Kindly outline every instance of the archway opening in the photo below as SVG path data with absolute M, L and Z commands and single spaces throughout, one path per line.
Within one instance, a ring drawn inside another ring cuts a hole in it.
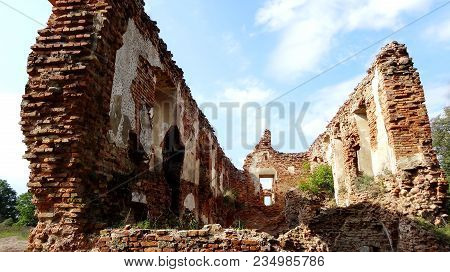
M 164 138 L 163 145 L 163 171 L 165 179 L 169 186 L 171 193 L 170 205 L 170 209 L 174 214 L 179 215 L 180 213 L 180 199 L 181 175 L 183 164 L 184 158 L 185 148 L 181 140 L 181 135 L 179 130 L 177 126 L 171 126 L 167 132 Z
M 373 176 L 372 162 L 372 158 L 370 140 L 370 130 L 368 122 L 367 113 L 365 107 L 361 107 L 356 111 L 354 112 L 354 116 L 358 132 L 359 138 L 359 148 L 357 151 L 357 168 L 358 172 L 369 176 Z

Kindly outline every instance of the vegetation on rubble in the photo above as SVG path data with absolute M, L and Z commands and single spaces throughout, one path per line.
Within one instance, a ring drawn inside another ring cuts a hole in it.
M 331 166 L 323 164 L 313 170 L 305 179 L 300 182 L 298 186 L 300 190 L 316 194 L 320 192 L 325 192 L 333 194 L 334 190 L 333 176 Z
M 368 193 L 368 194 L 373 197 L 377 197 L 381 196 L 384 192 L 384 186 L 383 182 L 384 178 L 381 176 L 377 176 L 376 178 L 365 174 L 362 174 L 357 177 L 355 185 L 357 192 L 363 193 L 362 192 Z
M 151 218 L 140 222 L 136 223 L 133 227 L 141 229 L 171 229 L 188 230 L 192 230 L 199 229 L 200 225 L 193 213 L 189 212 L 185 212 L 185 213 L 181 218 L 169 211 L 160 214 L 160 216 Z
M 246 228 L 246 226 L 245 222 L 240 219 L 236 219 L 231 226 L 234 229 L 238 230 L 242 230 Z
M 450 244 L 450 224 L 446 224 L 442 226 L 437 226 L 431 223 L 425 219 L 418 217 L 415 221 L 423 228 L 432 232 L 433 232 L 436 237 L 445 242 L 449 244 Z
M 305 161 L 304 163 L 303 161 L 302 168 L 303 172 L 306 173 L 310 173 L 311 169 L 311 165 L 309 161 Z

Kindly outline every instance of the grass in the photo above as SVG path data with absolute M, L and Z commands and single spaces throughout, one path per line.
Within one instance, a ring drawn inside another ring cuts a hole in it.
M 357 191 L 362 193 L 363 192 L 369 193 L 372 197 L 378 197 L 383 195 L 384 191 L 383 176 L 378 176 L 377 178 L 369 176 L 365 174 L 361 174 L 363 175 L 358 176 L 356 180 L 356 189 Z
M 240 219 L 236 219 L 233 223 L 231 227 L 236 230 L 241 230 L 245 229 L 245 222 Z
M 28 239 L 29 233 L 31 229 L 30 227 L 16 226 L 1 226 L 0 229 L 0 239 L 5 238 L 14 237 L 18 237 L 19 239 L 26 240 Z
M 136 223 L 131 226 L 139 229 L 168 229 L 189 230 L 195 230 L 200 228 L 200 224 L 192 213 L 185 213 L 181 218 L 174 214 L 170 212 L 164 212 L 158 217 L 154 217 L 150 219 L 141 221 Z M 121 228 L 126 224 L 122 223 L 120 224 L 111 227 L 113 228 Z

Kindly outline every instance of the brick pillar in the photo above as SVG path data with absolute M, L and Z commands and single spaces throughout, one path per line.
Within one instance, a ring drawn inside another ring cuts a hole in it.
M 87 245 L 87 240 L 83 232 L 86 221 L 83 217 L 86 206 L 83 198 L 86 169 L 83 163 L 87 153 L 85 144 L 87 132 L 85 120 L 87 116 L 86 107 L 90 102 L 88 95 L 91 84 L 89 67 L 93 62 L 93 43 L 95 36 L 93 29 L 94 13 L 86 1 L 65 0 L 67 1 L 50 1 L 53 5 L 53 12 L 45 29 L 39 31 L 39 35 L 28 59 L 28 70 L 29 78 L 22 101 L 21 124 L 27 148 L 24 158 L 29 159 L 31 172 L 28 185 L 37 208 L 38 224 L 30 236 L 29 250 L 40 251 L 81 249 Z
M 415 210 L 425 217 L 439 214 L 444 206 L 446 193 L 448 185 L 441 170 L 435 153 L 432 148 L 431 131 L 430 124 L 425 103 L 425 98 L 419 75 L 408 53 L 405 45 L 393 42 L 383 48 L 376 61 L 376 66 L 380 74 L 380 79 L 379 97 L 390 144 L 394 150 L 397 173 L 397 178 L 400 183 L 399 199 L 403 200 L 404 208 Z

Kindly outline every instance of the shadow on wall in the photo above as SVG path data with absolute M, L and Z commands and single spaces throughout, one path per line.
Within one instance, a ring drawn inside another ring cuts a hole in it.
M 347 207 L 337 207 L 321 211 L 308 222 L 280 236 L 281 247 L 288 251 L 369 251 L 450 251 L 449 239 L 424 226 L 424 223 L 416 218 L 410 217 L 384 208 L 378 205 L 367 202 L 363 202 Z
M 163 168 L 164 176 L 170 188 L 171 194 L 171 200 L 170 209 L 174 214 L 179 215 L 180 211 L 180 190 L 181 180 L 180 182 L 181 175 L 184 159 L 185 148 L 181 140 L 180 132 L 177 126 L 172 126 L 165 135 L 163 145 Z

